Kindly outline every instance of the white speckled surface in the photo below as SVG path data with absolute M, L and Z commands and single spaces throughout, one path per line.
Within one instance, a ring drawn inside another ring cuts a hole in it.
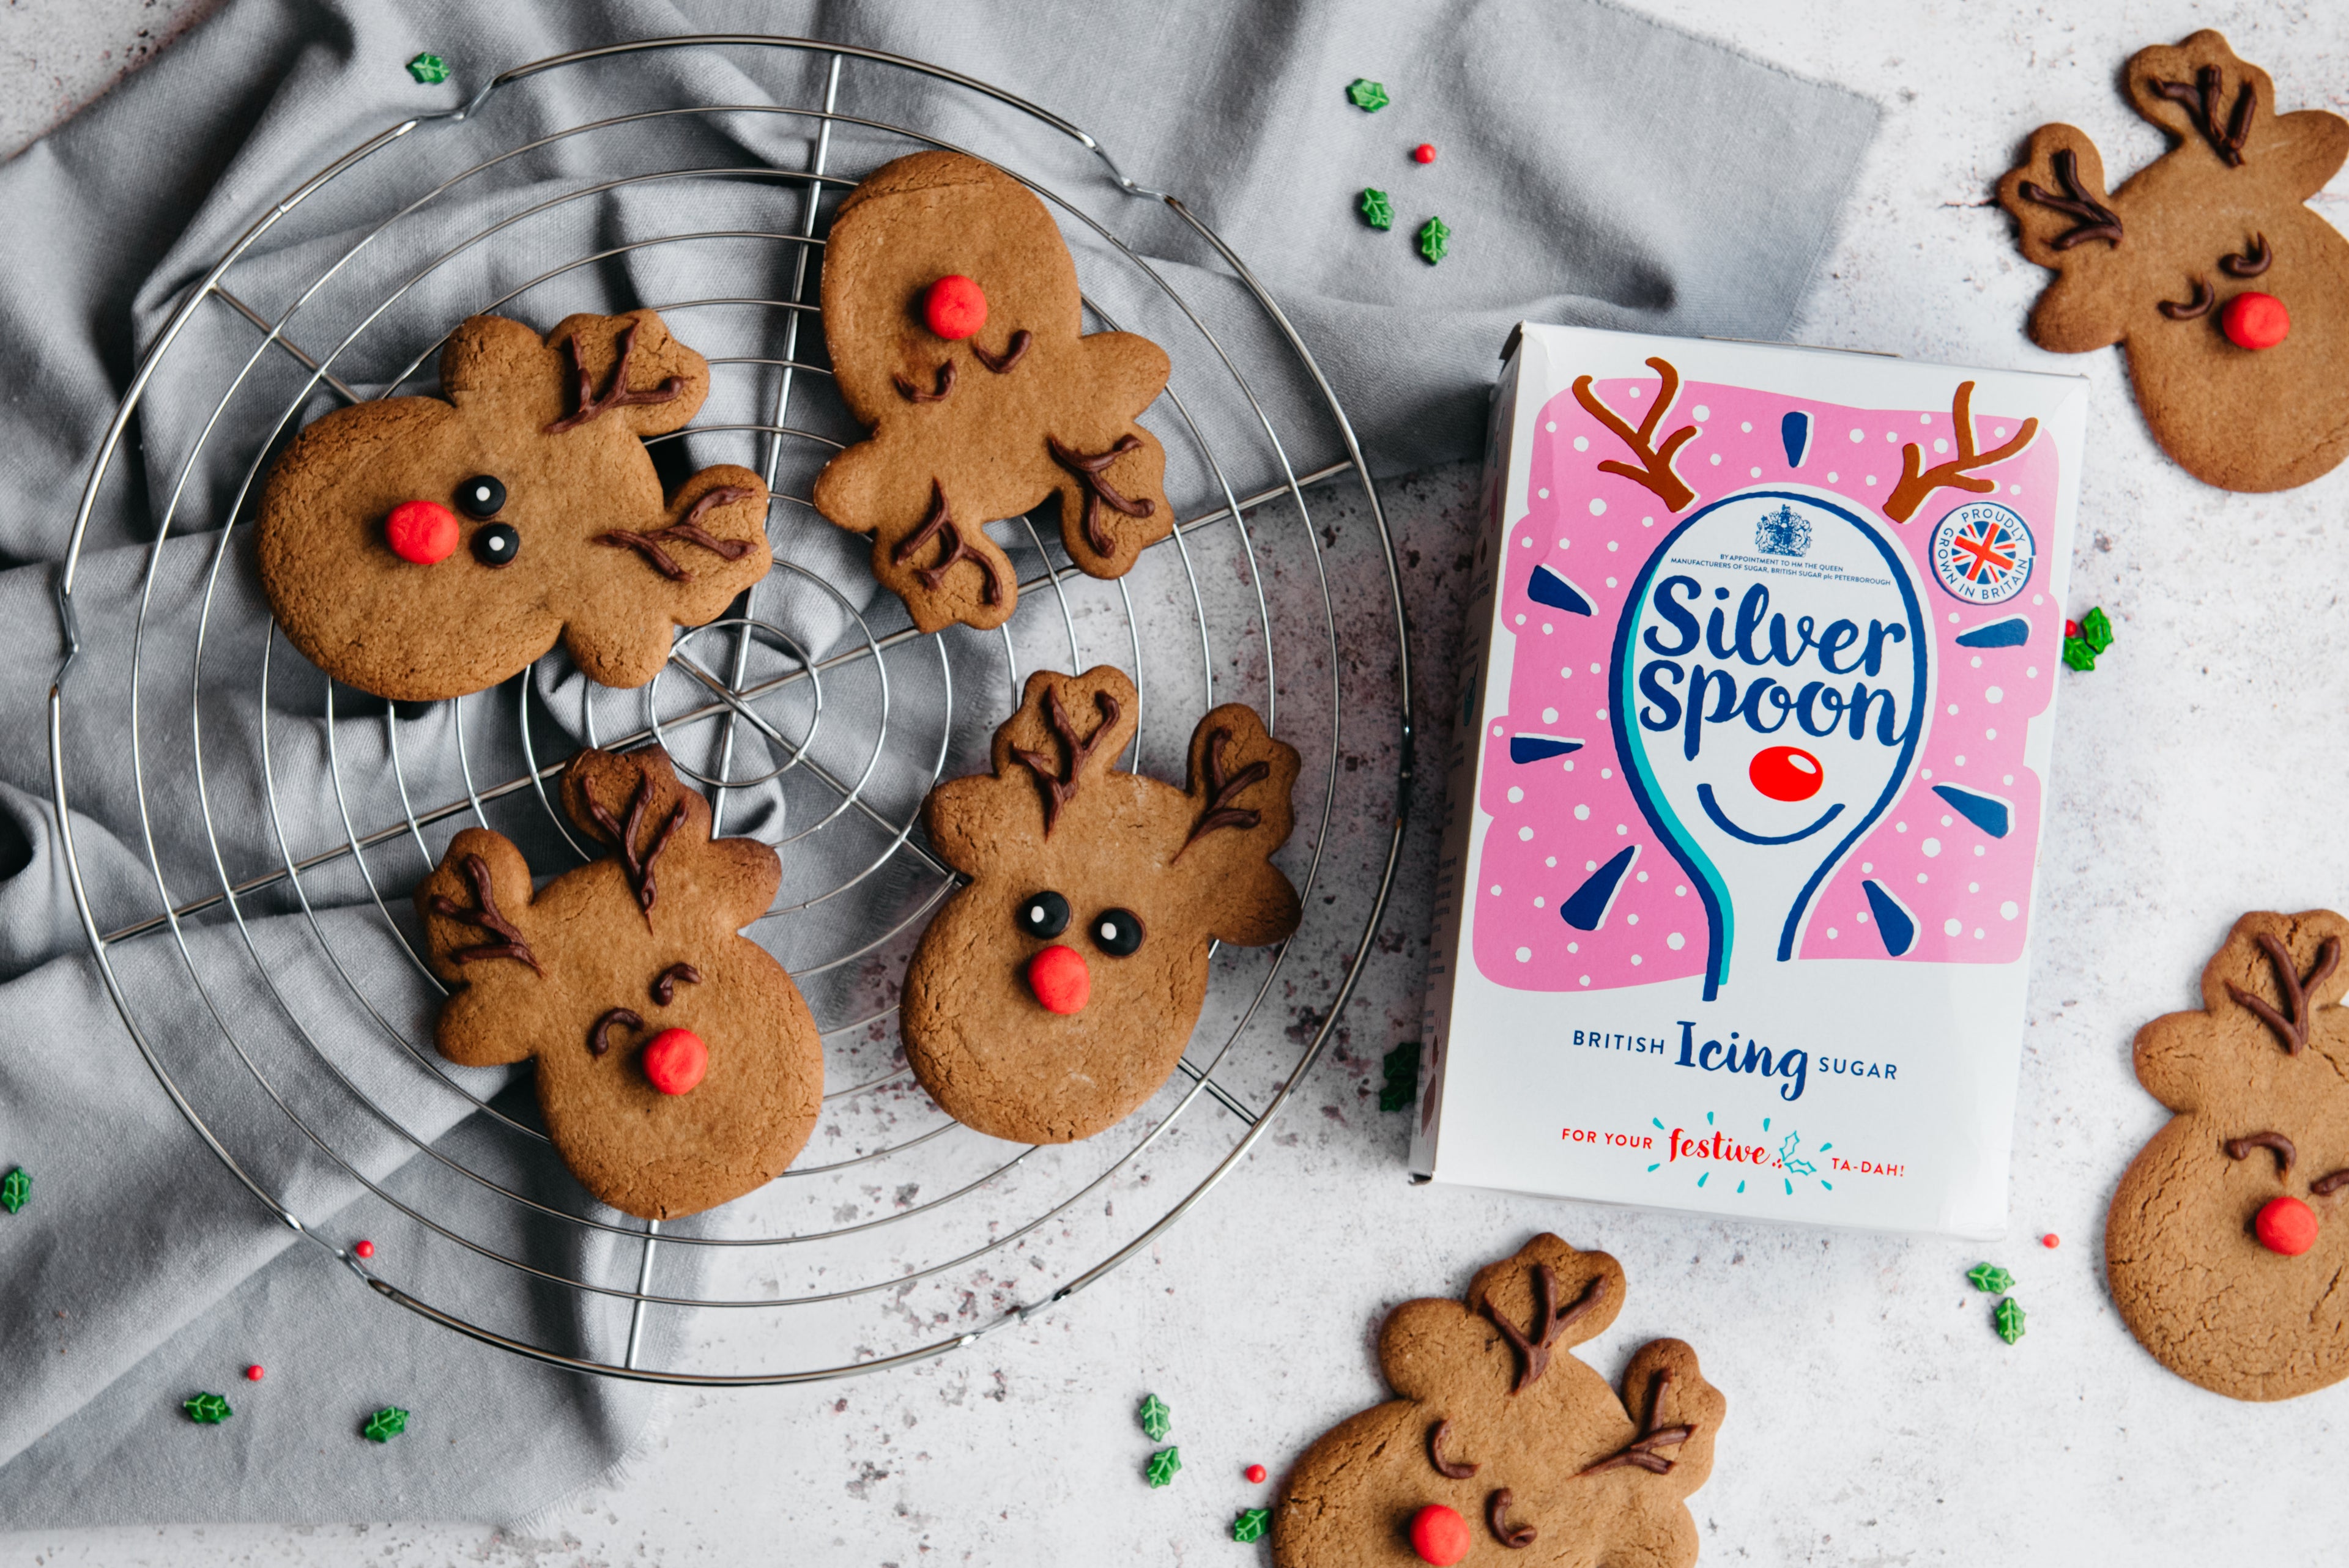
M 1611 1377 L 1631 1346 L 1660 1333 L 1689 1338 L 1731 1403 L 1713 1480 L 1694 1500 L 1708 1563 L 1899 1564 L 2339 1560 L 2349 1389 L 2271 1407 L 2234 1405 L 2170 1377 L 2129 1340 L 2103 1290 L 2101 1212 L 2122 1166 L 2164 1115 L 2128 1073 L 2128 1038 L 2147 1016 L 2189 1003 L 2198 969 L 2237 912 L 2349 901 L 2349 843 L 2323 812 L 2349 767 L 2349 654 L 2336 537 L 2349 471 L 2280 497 L 2223 496 L 2162 459 L 2136 413 L 2116 352 L 2055 361 L 2019 333 L 2044 274 L 2019 260 L 1986 191 L 2025 131 L 2053 119 L 2088 129 L 2117 174 L 2154 155 L 2160 139 L 2122 106 L 2114 77 L 2131 49 L 2212 25 L 2275 76 L 2283 104 L 2349 112 L 2349 8 L 2115 3 L 2073 21 L 2034 5 L 1652 0 L 1643 9 L 1878 97 L 1888 112 L 1833 259 L 1797 331 L 1802 340 L 1981 364 L 2074 369 L 2095 380 L 2075 605 L 2106 604 L 2120 639 L 2103 668 L 2064 689 L 2014 1168 L 2014 1239 L 1991 1249 L 1619 1212 L 1405 1185 L 1403 1118 L 1376 1111 L 1379 1053 L 1415 1034 L 1434 811 L 1424 799 L 1388 933 L 1350 1016 L 1345 1046 L 1325 1059 L 1288 1122 L 1186 1225 L 1076 1304 L 911 1373 L 818 1388 L 678 1399 L 628 1479 L 552 1512 L 529 1536 L 451 1525 L 143 1530 L 0 1538 L 0 1564 L 387 1563 L 1269 1562 L 1223 1535 L 1235 1509 L 1271 1500 L 1238 1472 L 1253 1460 L 1276 1471 L 1332 1420 L 1381 1397 L 1370 1345 L 1379 1315 L 1405 1295 L 1450 1292 L 1538 1227 L 1614 1252 L 1630 1274 L 1630 1305 L 1590 1356 Z M 0 138 L 14 145 L 97 90 L 202 1 L 16 0 L 0 9 Z M 1450 688 L 1460 553 L 1475 477 L 1457 468 L 1389 485 L 1415 614 L 1422 723 L 1436 739 Z M 1148 1388 L 1170 1403 L 1187 1468 L 1171 1489 L 1144 1488 L 1132 1405 Z M 1961 1271 L 1986 1254 L 2013 1269 L 2031 1328 L 2019 1346 L 2002 1346 Z M 2349 223 L 2349 181 L 2316 205 Z

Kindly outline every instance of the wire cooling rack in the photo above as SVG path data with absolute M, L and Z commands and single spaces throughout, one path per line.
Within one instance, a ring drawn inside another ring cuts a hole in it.
M 213 261 L 160 324 L 90 468 L 58 589 L 66 646 L 48 708 L 55 800 L 77 904 L 106 985 L 148 1067 L 200 1138 L 269 1212 L 388 1301 L 511 1352 L 580 1371 L 691 1385 L 789 1384 L 937 1357 L 1069 1298 L 1126 1262 L 1197 1203 L 1263 1136 L 1329 1040 L 1388 899 L 1411 772 L 1409 672 L 1392 542 L 1346 418 L 1304 344 L 1240 259 L 1178 197 L 1135 183 L 1086 131 L 1007 92 L 915 59 L 799 38 L 727 36 L 654 39 L 547 58 L 498 75 L 460 109 L 395 123 L 290 190 Z M 434 387 L 433 358 L 459 319 L 496 310 L 545 327 L 565 314 L 644 304 L 712 359 L 714 394 L 677 455 L 753 465 L 771 480 L 775 574 L 728 618 L 679 636 L 659 680 L 636 694 L 589 688 L 555 653 L 505 686 L 445 704 L 389 706 L 333 686 L 276 634 L 254 584 L 250 520 L 271 459 L 295 429 L 331 406 Z M 919 798 L 940 776 L 974 769 L 1029 669 L 1120 664 L 1142 690 L 1145 723 L 1124 766 L 1175 774 L 1191 726 L 1213 701 L 1249 700 L 1305 755 L 1295 836 L 1280 861 L 1305 895 L 1306 927 L 1278 949 L 1217 953 L 1208 1003 L 1177 1078 L 1122 1125 L 1081 1145 L 1024 1150 L 955 1125 L 918 1089 L 896 1048 L 893 995 L 912 943 L 957 881 L 919 833 Z M 458 828 L 492 825 L 523 841 L 541 879 L 583 859 L 548 786 L 579 747 L 661 744 L 709 791 L 723 827 L 776 842 L 787 868 L 783 895 L 750 933 L 791 966 L 825 1032 L 823 1119 L 795 1166 L 757 1194 L 664 1230 L 594 1204 L 561 1172 L 522 1080 L 450 1068 L 430 1047 L 440 987 L 423 964 L 407 893 Z M 999 633 L 920 634 L 806 502 L 807 483 L 849 428 L 822 364 L 815 284 L 823 208 L 885 158 L 942 145 L 992 158 L 1043 197 L 1077 248 L 1091 329 L 1119 325 L 1108 300 L 1139 301 L 1176 371 L 1148 420 L 1204 502 L 1123 582 L 1092 582 L 1027 519 L 990 526 L 1020 566 L 1020 612 Z M 1196 262 L 1155 265 L 1111 221 L 1128 214 L 1187 240 Z M 108 517 L 135 517 L 138 544 L 106 546 Z M 1291 452 L 1336 458 L 1299 473 Z

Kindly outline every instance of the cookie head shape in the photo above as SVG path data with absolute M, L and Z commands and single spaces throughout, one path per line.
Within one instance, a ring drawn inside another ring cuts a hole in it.
M 2349 1377 L 2349 1306 L 2336 1283 L 2349 1265 L 2349 1014 L 2339 1005 L 2349 987 L 2349 920 L 2330 912 L 2245 914 L 2203 972 L 2201 1009 L 2160 1016 L 2137 1034 L 2134 1067 L 2143 1086 L 2176 1115 L 2137 1154 L 2118 1183 L 2107 1215 L 2106 1278 L 2122 1317 L 2141 1345 L 2178 1376 L 2230 1398 L 2264 1401 L 2295 1397 Z
M 816 508 L 838 526 L 874 536 L 873 568 L 926 633 L 957 622 L 982 628 L 1001 624 L 1017 607 L 1017 582 L 1009 557 L 982 531 L 988 521 L 1019 517 L 1058 494 L 1062 542 L 1076 566 L 1097 578 L 1122 577 L 1144 548 L 1172 532 L 1161 444 L 1134 420 L 1165 387 L 1171 366 L 1163 349 L 1134 334 L 1083 332 L 1083 304 L 1073 261 L 1050 213 L 1034 193 L 994 166 L 957 152 L 933 151 L 901 158 L 874 171 L 843 200 L 827 238 L 821 286 L 826 342 L 843 400 L 872 435 L 831 460 L 813 488 Z
M 1274 1560 L 1279 1568 L 1409 1568 L 1423 1562 L 1507 1560 L 1561 1564 L 1634 1563 L 1684 1568 L 1697 1561 L 1700 1537 L 1685 1501 L 1708 1479 L 1727 1401 L 1702 1376 L 1694 1350 L 1678 1339 L 1654 1339 L 1633 1353 L 1619 1394 L 1570 1348 L 1607 1329 L 1624 1304 L 1626 1275 L 1613 1257 L 1544 1234 L 1476 1274 L 1464 1299 L 1410 1300 L 1389 1315 L 1379 1337 L 1381 1368 L 1397 1398 L 1351 1417 L 1316 1440 L 1288 1475 L 1274 1513 Z M 1457 1528 L 1431 1542 L 1423 1520 L 1454 1525 L 1447 1513 L 1468 1525 L 1467 1553 L 1451 1557 Z
M 433 700 L 477 691 L 515 675 L 562 638 L 585 673 L 607 686 L 640 686 L 660 669 L 677 626 L 707 623 L 769 570 L 765 486 L 750 470 L 728 465 L 700 469 L 667 498 L 643 438 L 684 428 L 707 396 L 709 373 L 704 358 L 676 341 L 656 313 L 571 316 L 545 335 L 500 316 L 472 316 L 453 333 L 440 356 L 441 396 L 386 397 L 329 413 L 305 428 L 274 466 L 256 529 L 262 583 L 288 640 L 334 678 L 398 700 Z
M 939 855 L 971 880 L 933 918 L 909 964 L 899 1011 L 909 1063 L 931 1095 L 957 1119 L 990 1135 L 1028 1143 L 1074 1141 L 1113 1125 L 1155 1093 L 1176 1067 L 1206 997 L 1211 944 L 1265 945 L 1290 935 L 1301 918 L 1298 892 L 1268 859 L 1292 830 L 1291 795 L 1300 759 L 1244 705 L 1219 706 L 1200 720 L 1191 738 L 1186 788 L 1117 769 L 1137 726 L 1138 695 L 1123 674 L 1105 665 L 1074 676 L 1042 671 L 1029 677 L 1021 707 L 995 732 L 991 772 L 943 783 L 926 800 L 925 823 Z
M 2124 345 L 2137 401 L 2157 439 L 2187 470 L 2220 488 L 2254 492 L 2294 488 L 2333 469 L 2349 451 L 2349 241 L 2304 204 L 2349 158 L 2349 121 L 2320 109 L 2279 113 L 2269 75 L 2236 57 L 2221 35 L 2205 29 L 2178 45 L 2148 47 L 2131 58 L 2124 74 L 2132 108 L 2170 137 L 2170 150 L 2111 191 L 2096 146 L 2077 128 L 2052 123 L 2032 133 L 2023 161 L 1999 181 L 1998 200 L 2017 223 L 2023 256 L 2057 274 L 2033 309 L 2028 331 L 2041 347 L 2069 354 Z
M 676 1219 L 742 1195 L 781 1173 L 806 1141 L 820 1109 L 823 1067 L 818 1030 L 788 972 L 740 930 L 764 913 L 781 880 L 775 851 L 751 839 L 710 839 L 710 811 L 700 795 L 680 784 L 664 753 L 649 750 L 626 755 L 582 752 L 563 777 L 565 811 L 610 853 L 561 875 L 535 893 L 522 853 L 502 835 L 477 828 L 460 832 L 414 896 L 435 972 L 454 988 L 440 1016 L 435 1040 L 444 1057 L 468 1067 L 535 1060 L 536 1089 L 547 1130 L 558 1152 L 586 1190 L 606 1204 L 646 1219 Z

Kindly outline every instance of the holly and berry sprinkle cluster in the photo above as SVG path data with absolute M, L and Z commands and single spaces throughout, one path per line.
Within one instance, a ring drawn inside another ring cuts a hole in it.
M 1154 1393 L 1146 1394 L 1136 1408 L 1136 1419 L 1145 1436 L 1154 1443 L 1163 1443 L 1172 1431 L 1171 1408 Z M 1152 1488 L 1168 1486 L 1183 1467 L 1179 1449 L 1170 1445 L 1154 1450 L 1145 1462 L 1143 1475 Z M 1251 1508 L 1238 1511 L 1230 1528 L 1233 1541 L 1249 1544 L 1261 1539 L 1268 1529 L 1271 1516 L 1269 1509 Z M 1260 1464 L 1249 1464 L 1243 1473 L 1250 1484 L 1264 1484 L 1269 1472 Z
M 1441 263 L 1447 254 L 1452 232 L 1440 216 L 1430 216 L 1417 232 L 1416 244 L 1422 257 L 1430 266 Z M 1384 231 L 1393 228 L 1394 208 L 1388 191 L 1366 186 L 1359 196 L 1359 211 L 1370 228 Z M 1346 89 L 1349 101 L 1365 113 L 1377 113 L 1392 101 L 1382 83 L 1357 77 Z M 1413 162 L 1423 166 L 1435 162 L 1438 150 L 1431 143 L 1422 142 L 1413 149 L 1410 155 Z

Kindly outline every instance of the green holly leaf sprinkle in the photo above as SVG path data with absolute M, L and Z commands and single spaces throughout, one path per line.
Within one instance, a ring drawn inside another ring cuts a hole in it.
M 1140 1426 L 1153 1442 L 1163 1441 L 1171 1429 L 1171 1410 L 1155 1394 L 1147 1394 L 1137 1408 L 1137 1417 Z
M 1983 1262 L 1968 1272 L 1967 1277 L 1977 1290 L 1995 1294 L 2002 1294 L 2012 1289 L 2013 1283 L 2012 1274 L 2002 1267 Z
M 0 1178 L 0 1205 L 12 1214 L 21 1211 L 29 1199 L 31 1185 L 29 1175 L 19 1166 L 11 1170 L 4 1178 Z
M 1232 1538 L 1237 1542 L 1251 1543 L 1261 1539 L 1269 1526 L 1270 1510 L 1259 1508 L 1241 1510 L 1236 1517 L 1231 1527 Z
M 183 1408 L 191 1419 L 197 1424 L 216 1425 L 225 1421 L 233 1412 L 222 1395 L 210 1392 L 201 1392 L 184 1401 Z
M 2109 648 L 2115 639 L 2110 620 L 2100 606 L 2092 609 L 2081 620 L 2081 639 L 2087 644 L 2093 653 L 2100 655 Z
M 1393 211 L 1388 193 L 1374 188 L 1365 188 L 1360 195 L 1360 211 L 1368 226 L 1381 231 L 1392 229 L 1393 221 Z
M 1452 232 L 1440 217 L 1432 217 L 1419 231 L 1417 238 L 1420 253 L 1432 265 L 1442 262 L 1448 253 L 1448 243 Z
M 1422 1043 L 1413 1041 L 1401 1044 L 1384 1055 L 1382 1063 L 1385 1081 L 1380 1096 L 1380 1108 L 1383 1113 L 1408 1109 L 1416 1099 Z
M 1375 112 L 1388 105 L 1391 100 L 1382 84 L 1364 78 L 1356 78 L 1346 89 L 1349 99 L 1357 108 L 1366 112 Z
M 428 52 L 420 53 L 407 63 L 406 67 L 417 83 L 429 85 L 438 84 L 447 80 L 450 73 L 444 60 L 439 56 Z
M 1993 1320 L 1996 1331 L 2004 1342 L 2012 1346 L 2023 1336 L 2025 1313 L 2011 1296 L 2002 1299 L 1994 1310 Z
M 410 1413 L 398 1407 L 385 1407 L 369 1415 L 360 1434 L 368 1440 L 382 1444 L 404 1432 Z
M 1179 1450 L 1176 1447 L 1168 1447 L 1154 1452 L 1145 1464 L 1145 1477 L 1150 1486 L 1159 1488 L 1168 1485 L 1182 1467 Z
M 2085 672 L 2092 671 L 2096 667 L 2096 651 L 2084 636 L 2066 636 L 2064 640 L 2062 657 L 2066 665 L 2076 671 Z

